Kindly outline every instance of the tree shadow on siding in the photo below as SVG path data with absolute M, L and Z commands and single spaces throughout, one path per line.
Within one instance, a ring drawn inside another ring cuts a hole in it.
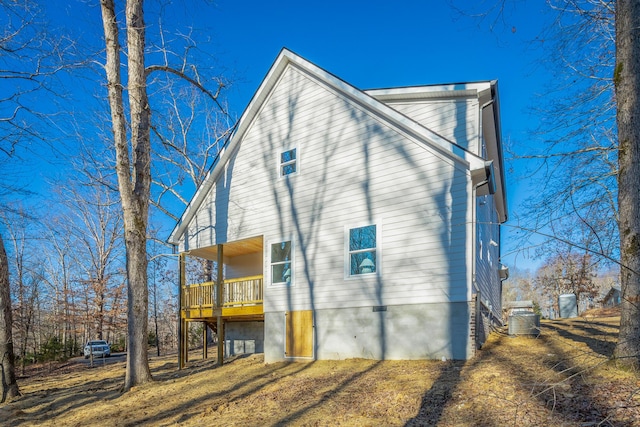
M 295 243 L 295 257 L 293 261 L 296 272 L 301 273 L 295 280 L 294 286 L 286 286 L 286 309 L 291 311 L 307 305 L 313 314 L 313 356 L 317 357 L 323 345 L 318 334 L 317 319 L 317 287 L 319 283 L 326 283 L 326 277 L 319 277 L 319 259 L 328 254 L 323 252 L 323 235 L 334 233 L 335 229 L 327 230 L 324 218 L 329 206 L 335 206 L 340 192 L 328 182 L 337 174 L 334 166 L 340 155 L 340 143 L 344 137 L 345 129 L 336 126 L 332 128 L 328 124 L 341 121 L 335 104 L 323 104 L 322 100 L 310 107 L 309 100 L 304 100 L 307 81 L 303 79 L 292 84 L 287 96 L 286 108 L 288 113 L 286 125 L 269 133 L 266 139 L 268 149 L 263 153 L 263 166 L 269 170 L 276 170 L 273 157 L 284 150 L 297 146 L 299 175 L 294 174 L 281 177 L 274 176 L 271 189 L 278 220 L 279 235 L 285 239 L 292 237 Z M 325 248 L 331 252 L 328 263 L 342 273 L 342 263 L 336 262 L 334 255 L 342 252 L 342 246 Z M 272 110 L 267 109 L 263 112 L 269 121 L 276 122 L 280 112 L 276 105 Z M 306 107 L 322 111 L 314 122 L 309 123 L 309 118 L 304 115 Z M 314 171 L 314 183 L 307 182 L 310 171 Z M 304 286 L 306 296 L 294 288 Z M 340 234 L 344 225 L 340 223 Z M 315 129 L 309 132 L 308 127 Z M 314 157 L 309 156 L 314 151 Z M 301 103 L 306 105 L 299 108 Z
M 414 332 L 442 330 L 441 339 L 448 340 L 448 348 L 441 347 L 438 354 L 429 354 L 430 358 L 445 358 L 466 359 L 469 342 L 468 328 L 470 317 L 469 307 L 466 297 L 467 282 L 464 268 L 467 264 L 463 241 L 467 241 L 467 228 L 466 211 L 455 210 L 453 206 L 463 204 L 469 197 L 466 191 L 467 177 L 461 166 L 452 161 L 446 161 L 440 158 L 436 161 L 453 163 L 451 175 L 439 176 L 437 180 L 426 172 L 424 165 L 419 163 L 410 151 L 416 142 L 407 140 L 405 136 L 395 135 L 395 140 L 385 143 L 385 148 L 403 159 L 407 173 L 415 176 L 420 188 L 414 192 L 431 209 L 420 213 L 421 227 L 437 236 L 439 248 L 444 257 L 436 268 L 416 265 L 419 260 L 429 263 L 429 251 L 425 250 L 407 257 L 401 262 L 423 271 L 422 280 L 438 288 L 438 283 L 445 283 L 440 289 L 442 296 L 449 304 L 445 306 L 444 323 L 439 318 L 436 325 L 424 325 L 423 329 Z M 365 112 L 358 115 L 354 109 L 351 116 L 356 120 L 366 124 L 367 134 L 372 136 L 363 142 L 362 150 L 365 178 L 362 184 L 367 204 L 368 221 L 375 221 L 373 193 L 370 187 L 375 175 L 370 166 L 370 146 L 396 133 L 390 128 L 384 129 L 381 125 L 365 118 Z M 382 275 L 377 275 L 374 297 L 378 305 L 385 306 L 385 289 L 393 286 L 393 271 L 386 270 Z M 387 353 L 386 325 L 385 312 L 379 311 L 380 320 L 381 352 L 384 357 Z M 418 209 L 413 200 L 401 191 L 395 194 L 397 205 L 407 204 L 418 215 Z M 413 233 L 406 231 L 405 240 L 408 245 L 413 237 Z M 433 149 L 425 146 L 420 149 L 432 153 Z M 421 299 L 423 295 L 415 294 L 416 298 Z M 396 271 L 402 270 L 401 266 L 396 266 Z M 444 182 L 433 185 L 438 180 Z
M 301 73 L 291 71 L 286 92 L 278 92 L 266 105 L 260 116 L 260 124 L 266 131 L 260 136 L 263 143 L 262 165 L 269 172 L 270 188 L 278 220 L 277 225 L 281 239 L 293 238 L 295 243 L 294 264 L 300 274 L 294 286 L 288 286 L 283 290 L 267 290 L 275 297 L 281 294 L 286 300 L 284 306 L 289 310 L 307 305 L 316 318 L 318 285 L 326 282 L 325 271 L 319 267 L 318 258 L 327 256 L 343 276 L 345 250 L 325 243 L 341 241 L 337 233 L 344 234 L 345 227 L 365 223 L 372 224 L 386 214 L 398 221 L 399 215 L 396 205 L 401 205 L 422 221 L 421 227 L 426 227 L 436 240 L 442 260 L 438 266 L 422 267 L 422 288 L 427 287 L 435 273 L 444 277 L 435 286 L 441 286 L 442 298 L 450 303 L 443 313 L 447 318 L 436 325 L 422 325 L 421 332 L 438 329 L 443 330 L 439 339 L 448 340 L 447 358 L 466 358 L 469 339 L 470 308 L 467 299 L 467 266 L 464 242 L 468 239 L 466 209 L 452 208 L 466 203 L 470 196 L 467 191 L 468 177 L 462 165 L 426 145 L 421 148 L 420 155 L 433 155 L 435 167 L 443 169 L 443 177 L 426 171 L 424 162 L 418 163 L 408 146 L 423 145 L 417 138 L 403 134 L 377 116 L 347 99 L 337 97 Z M 389 327 L 401 328 L 400 323 L 392 325 L 385 305 L 399 303 L 386 299 L 393 287 L 394 271 L 402 267 L 387 260 L 378 261 L 391 266 L 383 274 L 350 276 L 348 281 L 332 272 L 359 300 L 352 301 L 360 311 L 373 308 L 377 331 L 377 351 L 365 348 L 375 358 L 386 359 L 389 355 Z M 278 177 L 276 160 L 279 153 L 299 146 L 299 175 Z M 423 197 L 431 212 L 420 212 L 420 203 L 398 192 L 391 182 L 396 179 L 407 189 L 414 183 L 420 188 L 416 194 Z M 347 204 L 338 215 L 335 200 L 342 195 L 336 186 L 335 176 L 341 177 L 344 190 L 363 202 Z M 405 229 L 405 239 L 417 248 L 426 246 Z M 314 355 L 321 351 L 317 328 L 313 328 Z M 396 162 L 392 177 L 384 167 L 387 156 Z M 346 337 L 349 326 L 336 319 L 335 327 Z M 398 263 L 410 263 L 421 256 L 417 250 Z M 364 337 L 365 342 L 353 342 L 351 346 L 373 346 L 372 339 Z M 306 181 L 313 169 L 317 181 L 313 188 Z M 346 302 L 337 299 L 336 309 L 342 309 Z M 305 286 L 306 297 L 295 286 Z M 345 151 L 351 156 L 344 162 Z M 326 220 L 331 204 L 331 218 Z M 354 151 L 359 149 L 359 156 L 353 156 Z M 333 219 L 339 215 L 340 225 Z M 429 298 L 420 295 L 423 303 Z M 407 304 L 416 304 L 406 297 Z M 466 131 L 465 123 L 460 123 L 461 128 Z M 406 175 L 397 175 L 401 169 Z M 429 251 L 424 249 L 424 259 Z M 276 238 L 272 233 L 267 239 Z M 433 190 L 434 180 L 438 188 Z
M 213 206 L 209 205 L 205 205 L 207 201 L 211 202 L 208 195 L 203 205 L 205 207 L 206 220 L 195 215 L 193 220 L 196 225 L 185 228 L 184 245 L 184 251 L 188 252 L 192 246 L 196 249 L 214 245 L 220 243 L 228 243 L 230 227 L 235 224 L 235 231 L 241 228 L 243 223 L 243 218 L 234 218 L 232 223 L 229 217 L 230 189 L 234 178 L 234 170 L 236 158 L 238 151 L 237 150 L 232 154 L 228 160 L 224 172 L 219 176 L 214 185 L 214 193 Z M 217 157 L 215 162 L 220 161 Z

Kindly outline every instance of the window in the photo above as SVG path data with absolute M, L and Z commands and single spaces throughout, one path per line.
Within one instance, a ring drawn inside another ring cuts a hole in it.
M 368 274 L 373 274 L 378 272 L 377 242 L 377 225 L 368 225 L 361 227 L 348 229 L 348 252 L 349 276 Z
M 290 285 L 292 277 L 291 266 L 292 268 L 291 257 L 292 255 L 291 250 L 292 248 L 291 241 L 286 241 L 277 243 L 271 244 L 271 284 L 276 285 Z
M 296 173 L 297 169 L 297 148 L 292 149 L 281 153 L 280 158 L 280 176 L 285 176 L 290 175 Z

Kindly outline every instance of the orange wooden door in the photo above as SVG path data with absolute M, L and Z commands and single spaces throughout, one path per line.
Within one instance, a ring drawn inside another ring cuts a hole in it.
M 286 323 L 285 357 L 313 357 L 313 315 L 310 309 L 305 311 L 291 311 L 285 313 Z

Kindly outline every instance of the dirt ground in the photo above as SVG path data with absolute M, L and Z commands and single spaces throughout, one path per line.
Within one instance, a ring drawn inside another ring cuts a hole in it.
M 186 369 L 178 371 L 175 355 L 151 359 L 154 382 L 121 394 L 125 368 L 123 363 L 93 367 L 70 363 L 20 380 L 23 397 L 0 407 L 0 426 L 136 426 L 140 425 L 157 426 L 265 426 L 269 425 L 336 426 L 640 426 L 640 374 L 620 369 L 611 358 L 619 325 L 619 317 L 583 317 L 578 319 L 543 322 L 540 337 L 511 337 L 500 331 L 493 333 L 476 358 L 466 362 L 346 360 L 264 364 L 261 354 L 234 359 L 217 368 L 214 357 L 204 361 L 196 352 Z

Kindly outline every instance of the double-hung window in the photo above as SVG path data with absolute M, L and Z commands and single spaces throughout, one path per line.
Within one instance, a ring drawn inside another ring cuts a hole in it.
M 271 285 L 290 285 L 292 281 L 292 246 L 291 241 L 285 241 L 271 244 L 271 253 L 270 257 L 271 271 Z
M 279 164 L 280 162 L 280 176 L 286 176 L 294 174 L 297 172 L 297 151 L 296 147 L 291 149 L 283 152 L 280 155 Z
M 348 276 L 352 276 L 379 273 L 378 245 L 379 245 L 377 232 L 378 228 L 375 224 L 354 228 L 348 230 L 348 248 L 347 254 L 348 272 Z

